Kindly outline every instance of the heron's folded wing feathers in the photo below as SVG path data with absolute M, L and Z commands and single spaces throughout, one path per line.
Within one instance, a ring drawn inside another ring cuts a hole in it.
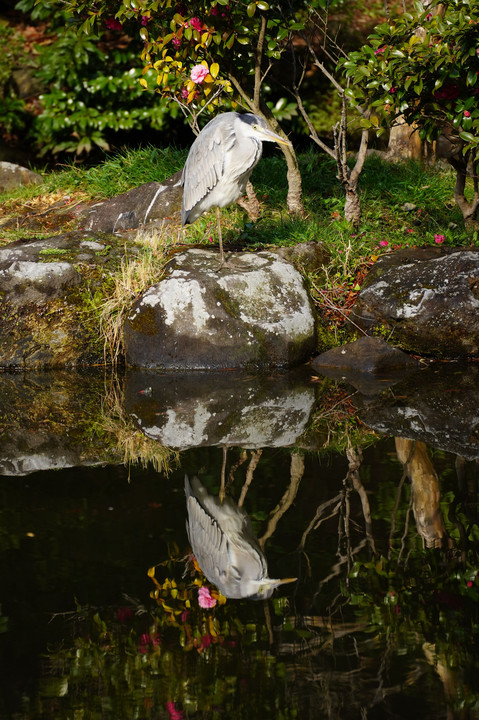
M 216 118 L 204 128 L 191 147 L 183 172 L 183 223 L 187 218 L 188 214 L 217 184 L 224 173 L 224 160 L 227 152 L 235 144 L 235 137 L 232 124 L 229 128 L 219 122 L 215 123 Z

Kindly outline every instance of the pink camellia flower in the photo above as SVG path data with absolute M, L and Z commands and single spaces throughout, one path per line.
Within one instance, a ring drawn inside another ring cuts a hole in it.
M 188 90 L 185 88 L 183 88 L 181 92 L 181 97 L 185 99 L 188 97 Z
M 442 244 L 445 240 L 445 236 L 442 234 L 436 234 L 435 233 L 434 238 L 435 243 L 440 244 Z
M 142 16 L 141 19 L 141 24 L 142 26 L 146 26 L 147 24 L 151 19 L 149 16 Z
M 395 87 L 391 87 L 389 92 L 391 93 L 389 94 L 394 94 L 396 93 L 396 89 Z
M 387 46 L 383 46 L 383 47 L 378 48 L 374 51 L 374 55 L 377 55 L 385 52 Z
M 210 609 L 216 605 L 216 600 L 211 595 L 209 589 L 205 586 L 203 586 L 198 589 L 198 603 L 201 608 L 206 609 Z
M 105 24 L 108 29 L 117 31 L 121 31 L 123 27 L 121 23 L 117 20 L 114 18 L 109 18 L 105 20 Z
M 468 118 L 469 116 L 470 118 L 471 113 L 467 110 L 465 110 L 464 113 L 464 117 Z
M 379 243 L 380 246 L 383 247 L 387 247 L 389 244 L 387 240 L 381 240 Z
M 193 67 L 190 74 L 190 77 L 193 82 L 197 84 L 201 84 L 205 78 L 209 71 L 205 66 L 200 64 Z
M 190 19 L 189 23 L 191 27 L 195 30 L 199 32 L 201 32 L 203 26 L 201 22 L 198 17 L 194 17 Z
M 179 38 L 175 36 L 172 39 L 172 45 L 176 48 L 178 48 L 180 46 L 181 42 Z

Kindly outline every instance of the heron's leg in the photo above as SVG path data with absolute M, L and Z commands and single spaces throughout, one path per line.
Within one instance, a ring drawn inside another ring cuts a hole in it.
M 225 444 L 222 449 L 223 449 L 223 457 L 221 475 L 221 483 L 220 487 L 219 496 L 220 503 L 223 503 L 225 496 L 225 473 L 226 469 L 227 451 L 227 447 Z
M 216 207 L 216 212 L 218 232 L 219 245 L 220 259 L 220 265 L 219 270 L 225 264 L 225 260 L 224 256 L 222 239 L 221 224 L 221 209 L 218 207 Z

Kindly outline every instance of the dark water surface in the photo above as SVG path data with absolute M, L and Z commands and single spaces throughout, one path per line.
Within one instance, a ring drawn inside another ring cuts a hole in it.
M 479 718 L 479 573 L 477 508 L 479 440 L 478 383 L 476 368 L 444 367 L 361 393 L 351 386 L 302 373 L 261 379 L 233 374 L 181 376 L 140 373 L 111 379 L 100 373 L 0 375 L 0 657 L 0 718 L 169 718 L 359 718 Z M 269 600 L 225 600 L 194 564 L 186 530 L 185 475 L 198 475 L 210 495 L 217 497 L 224 477 L 227 495 L 247 513 L 267 559 L 270 578 L 297 577 L 296 582 L 279 587 Z M 198 589 L 207 587 L 213 608 L 200 608 Z

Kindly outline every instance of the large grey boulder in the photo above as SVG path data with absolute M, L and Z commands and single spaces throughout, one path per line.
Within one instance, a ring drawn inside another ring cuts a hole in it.
M 0 248 L 0 368 L 33 369 L 91 364 L 103 362 L 103 345 L 95 303 L 91 300 L 94 296 L 103 297 L 110 291 L 112 271 L 120 265 L 125 252 L 125 242 L 111 236 L 103 236 L 77 232 L 39 240 L 17 241 Z M 135 253 L 135 249 L 128 247 L 126 251 Z
M 97 203 L 82 214 L 80 223 L 84 229 L 90 231 L 114 233 L 126 230 L 134 229 L 171 216 L 181 208 L 182 196 L 182 187 L 180 183 L 182 170 L 161 182 L 150 182 L 107 200 Z
M 207 250 L 195 249 L 177 255 L 167 277 L 146 291 L 134 304 L 125 322 L 124 333 L 127 361 L 130 365 L 149 368 L 194 369 L 293 367 L 307 360 L 315 348 L 315 324 L 313 307 L 301 275 L 290 263 L 268 252 L 235 254 L 229 257 L 227 264 L 218 271 L 218 254 Z
M 371 270 L 354 306 L 351 318 L 356 324 L 368 331 L 374 330 L 386 333 L 391 342 L 409 351 L 423 355 L 450 358 L 479 356 L 479 249 L 472 249 L 426 247 L 402 250 L 382 257 Z

